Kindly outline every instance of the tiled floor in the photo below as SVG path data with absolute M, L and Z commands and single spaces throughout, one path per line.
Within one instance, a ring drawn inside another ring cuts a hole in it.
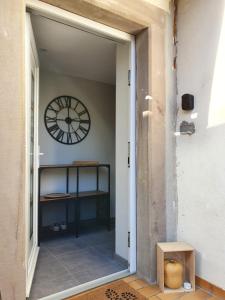
M 167 294 L 161 293 L 159 287 L 155 285 L 150 285 L 148 284 L 144 281 L 139 279 L 135 276 L 131 276 L 126 278 L 125 277 L 124 281 L 128 282 L 131 287 L 132 287 L 147 298 L 147 299 L 154 300 L 223 300 L 222 298 L 218 298 L 207 292 L 199 288 L 197 288 L 195 292 L 187 293 L 177 293 Z
M 81 284 L 113 273 L 126 269 L 128 265 L 123 261 L 118 260 L 114 257 L 115 233 L 114 231 L 109 232 L 104 229 L 85 233 L 85 232 L 77 239 L 72 236 L 60 238 L 44 242 L 41 243 L 41 248 L 38 261 L 31 292 L 30 299 L 35 300 L 40 298 Z
M 144 281 L 139 279 L 135 276 L 130 276 L 123 279 L 126 283 L 127 283 L 139 293 L 144 296 L 147 298 L 145 299 L 154 300 L 225 300 L 222 298 L 220 298 L 213 295 L 199 288 L 197 288 L 195 292 L 189 293 L 177 293 L 165 294 L 161 293 L 159 287 L 156 285 L 150 285 Z M 76 300 L 76 296 L 74 296 L 67 300 Z

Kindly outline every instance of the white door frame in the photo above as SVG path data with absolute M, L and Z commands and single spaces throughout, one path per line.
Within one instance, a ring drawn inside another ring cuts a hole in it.
M 136 121 L 136 93 L 135 70 L 135 39 L 132 35 L 80 16 L 40 1 L 36 0 L 26 0 L 26 8 L 33 13 L 41 15 L 74 27 L 80 29 L 93 33 L 105 38 L 113 40 L 119 43 L 130 43 L 130 161 L 129 184 L 129 221 L 130 241 L 129 256 L 130 262 L 129 269 L 93 281 L 44 298 L 42 299 L 61 299 L 98 286 L 116 279 L 127 276 L 136 272 L 136 156 L 135 143 L 136 139 L 135 135 Z
M 26 34 L 25 39 L 25 76 L 26 94 L 25 98 L 26 104 L 26 170 L 26 185 L 25 183 L 26 195 L 25 207 L 26 225 L 26 254 L 26 296 L 29 296 L 31 286 L 36 265 L 39 250 L 38 243 L 38 228 L 37 224 L 38 220 L 38 168 L 39 162 L 38 157 L 39 153 L 38 142 L 38 110 L 39 88 L 39 66 L 38 57 L 29 14 L 26 14 L 25 31 Z M 34 170 L 33 179 L 33 237 L 31 242 L 29 233 L 30 227 L 30 167 L 31 157 L 33 157 Z M 30 121 L 31 117 L 31 100 L 32 96 L 31 85 L 31 75 L 34 79 L 34 143 L 33 156 L 31 156 L 30 139 L 31 132 L 30 131 L 31 125 Z
M 130 161 L 129 184 L 129 219 L 130 241 L 130 248 L 129 250 L 130 264 L 129 268 L 131 274 L 136 273 L 137 269 L 137 232 L 136 209 L 136 198 L 137 200 L 136 193 L 136 76 L 135 69 L 136 71 L 135 50 L 135 40 L 133 36 L 130 45 L 130 129 L 129 133 L 130 137 Z

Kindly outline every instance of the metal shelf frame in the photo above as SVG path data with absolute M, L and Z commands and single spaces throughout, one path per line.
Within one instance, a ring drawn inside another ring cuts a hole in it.
M 85 198 L 89 198 L 96 199 L 96 218 L 98 218 L 99 201 L 101 200 L 101 197 L 106 197 L 106 223 L 108 230 L 111 230 L 110 225 L 111 221 L 110 216 L 110 164 L 92 164 L 88 165 L 68 164 L 60 165 L 42 165 L 39 167 L 38 178 L 38 244 L 40 245 L 42 225 L 43 223 L 43 207 L 45 203 L 50 203 L 61 202 L 65 203 L 66 209 L 66 223 L 68 229 L 69 209 L 69 204 L 71 201 L 74 202 L 74 215 L 75 219 L 74 226 L 74 232 L 76 237 L 80 236 L 79 235 L 80 223 L 80 204 L 81 200 Z M 66 193 L 71 195 L 69 197 L 65 197 L 59 198 L 47 199 L 41 196 L 41 177 L 44 170 L 54 170 L 57 169 L 66 169 Z M 96 190 L 92 192 L 90 191 L 80 192 L 80 168 L 96 168 Z M 106 168 L 108 171 L 108 184 L 107 191 L 105 192 L 99 190 L 99 170 L 102 168 Z M 76 191 L 72 193 L 69 192 L 69 183 L 70 169 L 76 169 Z

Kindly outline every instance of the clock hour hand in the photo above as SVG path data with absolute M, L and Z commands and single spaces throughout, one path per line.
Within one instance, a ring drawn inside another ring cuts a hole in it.
M 89 123 L 89 120 L 79 119 L 74 118 L 76 119 L 71 119 L 71 122 L 76 122 L 85 123 Z
M 87 120 L 79 119 L 77 118 L 71 119 L 69 116 L 68 120 L 69 119 L 71 123 L 74 122 L 89 123 L 89 121 Z M 67 119 L 67 118 L 63 119 L 62 118 L 58 118 L 54 120 L 57 121 L 64 121 L 64 123 Z
M 59 121 L 65 121 L 65 119 L 57 118 L 54 120 Z

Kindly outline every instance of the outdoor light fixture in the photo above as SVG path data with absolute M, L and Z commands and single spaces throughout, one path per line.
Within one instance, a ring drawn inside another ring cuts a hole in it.
M 189 111 L 194 109 L 194 96 L 190 94 L 186 94 L 182 95 L 182 109 L 186 111 Z
M 182 121 L 180 125 L 179 132 L 175 132 L 175 136 L 186 135 L 191 135 L 195 133 L 195 124 L 192 122 Z M 183 95 L 182 96 L 182 100 L 181 102 L 182 106 L 182 110 L 187 111 L 192 111 L 194 108 L 194 96 L 190 94 L 185 94 Z M 197 118 L 197 114 L 194 115 L 192 112 L 191 117 L 191 119 Z

